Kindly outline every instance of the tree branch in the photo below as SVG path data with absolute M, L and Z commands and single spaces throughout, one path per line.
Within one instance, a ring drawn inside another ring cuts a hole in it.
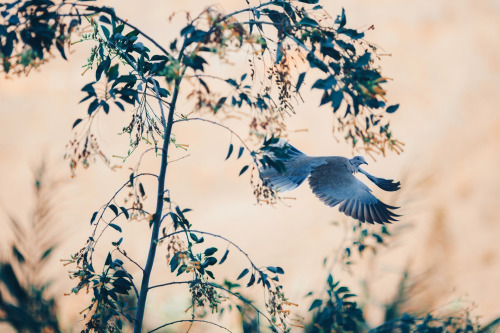
M 180 233 L 184 233 L 186 231 L 191 232 L 198 233 L 211 236 L 213 237 L 222 239 L 232 245 L 239 251 L 244 255 L 246 256 L 251 265 L 255 270 L 260 271 L 250 258 L 250 256 L 235 243 L 228 239 L 220 235 L 208 232 L 196 230 L 180 230 L 182 231 L 177 231 L 166 235 L 157 239 L 157 243 L 158 242 L 169 237 Z
M 126 258 L 131 262 L 136 265 L 140 270 L 141 268 L 141 271 L 144 271 L 144 269 L 135 261 L 124 252 L 126 251 L 124 251 L 119 248 L 117 248 L 118 252 L 119 252 Z
M 244 140 L 234 131 L 228 127 L 217 122 L 210 120 L 198 117 L 194 117 L 196 118 L 186 118 L 175 120 L 174 123 L 177 123 L 189 121 L 200 121 L 209 123 L 223 128 L 229 131 L 232 135 L 236 136 L 241 143 L 246 149 L 250 154 L 252 151 L 246 144 Z
M 195 322 L 199 322 L 213 325 L 225 330 L 226 331 L 232 333 L 230 330 L 223 326 L 216 323 L 204 320 L 194 319 L 190 319 L 188 320 L 180 320 L 167 323 L 156 328 L 152 330 L 148 331 L 148 333 L 150 333 L 158 330 L 161 328 L 178 323 L 187 322 L 191 322 L 191 323 Z
M 224 287 L 214 283 L 198 281 L 194 280 L 189 280 L 191 281 L 182 281 L 172 282 L 156 285 L 149 287 L 149 289 L 151 289 L 166 286 L 180 284 L 190 284 L 194 282 L 195 283 L 209 285 L 213 287 L 224 291 L 236 297 L 246 304 L 252 307 L 258 314 L 263 316 L 270 324 L 274 326 L 274 325 L 271 319 L 269 318 L 248 300 L 242 296 L 229 290 L 230 289 L 224 288 Z

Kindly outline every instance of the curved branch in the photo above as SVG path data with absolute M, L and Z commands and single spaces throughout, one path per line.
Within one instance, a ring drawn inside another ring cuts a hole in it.
M 93 233 L 92 236 L 96 236 L 95 235 L 99 222 L 101 221 L 104 214 L 107 209 L 110 205 L 111 203 L 121 191 L 124 188 L 130 183 L 130 179 L 122 185 L 105 205 L 101 207 L 102 211 L 98 219 L 94 222 L 95 224 L 95 228 Z M 158 179 L 158 175 L 151 173 L 142 173 L 134 176 L 133 179 L 140 178 L 138 177 L 145 176 L 152 176 Z
M 106 226 L 101 230 L 101 232 L 97 238 L 94 242 L 94 245 L 96 245 L 102 236 L 104 232 L 110 225 L 115 220 L 122 215 L 124 215 L 123 211 L 120 209 L 119 213 L 112 218 L 109 222 L 104 221 L 105 224 L 106 222 Z M 149 212 L 143 209 L 135 208 L 126 208 L 127 211 L 131 211 L 136 210 L 151 215 Z
M 226 331 L 232 333 L 230 330 L 223 326 L 216 323 L 204 320 L 194 319 L 190 319 L 188 320 L 179 320 L 167 323 L 156 328 L 152 330 L 148 331 L 148 333 L 150 333 L 158 330 L 161 328 L 178 323 L 187 322 L 191 322 L 191 323 L 195 322 L 199 322 L 213 325 L 225 330 Z
M 249 153 L 250 153 L 254 152 L 247 145 L 243 139 L 234 131 L 230 128 L 217 122 L 210 120 L 198 117 L 194 117 L 196 118 L 186 118 L 175 120 L 174 123 L 190 121 L 200 121 L 209 123 L 223 128 L 227 130 L 233 135 L 237 137 L 237 138 Z
M 186 231 L 202 234 L 211 236 L 213 237 L 222 239 L 232 245 L 239 251 L 244 255 L 246 256 L 251 265 L 255 270 L 259 271 L 258 267 L 256 266 L 250 258 L 250 256 L 235 243 L 228 239 L 220 235 L 208 232 L 196 230 L 182 230 L 180 231 L 176 231 L 172 233 L 166 235 L 157 239 L 157 243 L 158 242 L 169 237 L 180 233 L 184 233 Z
M 223 287 L 219 285 L 214 283 L 191 280 L 189 281 L 184 281 L 172 282 L 156 285 L 149 287 L 149 289 L 151 289 L 170 285 L 181 284 L 190 284 L 194 282 L 199 284 L 203 284 L 212 286 L 213 287 L 224 291 L 236 297 L 246 304 L 252 307 L 258 314 L 263 316 L 271 325 L 274 325 L 271 319 L 269 318 L 261 311 L 248 300 L 242 296 L 229 290 L 229 289 Z

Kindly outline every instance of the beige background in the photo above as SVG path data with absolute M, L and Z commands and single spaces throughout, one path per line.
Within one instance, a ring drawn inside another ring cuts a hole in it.
M 401 272 L 409 263 L 417 276 L 428 273 L 427 288 L 420 301 L 438 309 L 449 303 L 455 307 L 475 307 L 474 313 L 486 321 L 499 316 L 500 276 L 500 176 L 498 172 L 500 133 L 497 92 L 500 81 L 500 42 L 500 1 L 436 1 L 354 0 L 329 2 L 325 7 L 335 15 L 345 6 L 349 26 L 359 28 L 374 24 L 376 28 L 366 38 L 382 47 L 393 57 L 383 57 L 381 64 L 385 75 L 394 79 L 388 86 L 388 100 L 402 105 L 391 121 L 396 136 L 407 144 L 403 155 L 390 154 L 370 164 L 367 169 L 377 176 L 401 179 L 404 187 L 398 196 L 374 191 L 385 201 L 402 206 L 403 217 L 399 226 L 407 226 L 375 262 L 367 256 L 360 260 L 353 276 L 344 271 L 337 276 L 350 284 L 355 291 L 362 293 L 361 281 L 368 278 L 372 296 L 367 302 L 367 314 L 372 324 L 381 323 L 382 303 L 391 299 Z M 230 136 L 220 129 L 201 123 L 179 125 L 176 131 L 178 142 L 189 144 L 190 157 L 171 165 L 167 179 L 176 203 L 195 209 L 189 216 L 196 228 L 223 234 L 246 250 L 258 265 L 281 265 L 287 274 L 282 278 L 287 295 L 300 306 L 295 311 L 306 318 L 310 300 L 302 298 L 309 290 L 317 290 L 327 275 L 321 266 L 324 256 L 335 250 L 342 236 L 342 228 L 330 225 L 334 221 L 349 221 L 336 210 L 325 206 L 304 186 L 291 193 L 297 199 L 275 207 L 255 205 L 247 177 L 237 177 L 242 161 L 224 161 Z M 31 171 L 43 156 L 48 155 L 53 176 L 68 182 L 59 198 L 60 231 L 68 237 L 55 254 L 51 276 L 58 280 L 51 290 L 58 295 L 69 291 L 73 282 L 66 278 L 66 270 L 55 258 L 65 258 L 80 248 L 90 231 L 88 224 L 92 212 L 102 204 L 126 178 L 127 170 L 112 171 L 98 163 L 71 180 L 66 161 L 62 158 L 74 118 L 85 115 L 86 105 L 75 104 L 84 96 L 79 90 L 92 76 L 80 76 L 88 48 L 83 44 L 77 44 L 69 62 L 55 59 L 27 78 L 1 79 L 0 84 L 0 216 L 2 242 L 8 242 L 10 234 L 3 225 L 8 213 L 26 220 L 31 206 Z M 335 154 L 352 156 L 347 143 L 334 141 L 331 133 L 332 119 L 329 110 L 316 108 L 317 95 L 305 95 L 311 101 L 297 107 L 297 115 L 288 120 L 290 142 L 311 155 Z M 173 33 L 165 27 L 171 10 L 189 9 L 194 15 L 204 7 L 204 1 L 110 1 L 121 15 L 161 42 L 167 43 Z M 183 312 L 189 303 L 182 288 L 160 290 L 149 298 L 147 321 L 151 327 L 172 319 L 187 317 Z M 113 135 L 125 125 L 125 117 L 114 110 L 113 115 L 100 117 L 98 123 L 100 138 L 105 153 L 121 155 L 126 151 L 127 139 Z M 123 246 L 143 263 L 149 236 L 147 227 L 129 223 Z M 76 331 L 82 323 L 76 313 L 84 307 L 85 296 L 61 297 L 61 320 Z M 214 273 L 235 278 L 244 266 L 236 251 L 231 251 L 227 264 Z M 171 278 L 163 271 L 165 249 L 159 249 L 156 282 Z M 240 7 L 244 1 L 220 1 L 228 10 Z M 245 122 L 227 122 L 246 136 Z M 157 168 L 152 159 L 147 159 L 144 169 L 153 171 Z M 254 288 L 247 294 L 260 299 L 263 293 Z M 234 329 L 235 319 L 226 317 L 223 322 Z M 173 156 L 183 156 L 184 152 L 174 152 Z M 306 127 L 308 132 L 293 132 Z

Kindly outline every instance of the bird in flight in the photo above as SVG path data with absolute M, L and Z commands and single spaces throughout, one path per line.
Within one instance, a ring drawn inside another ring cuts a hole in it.
M 339 211 L 362 222 L 382 224 L 397 220 L 398 215 L 392 211 L 399 208 L 385 204 L 373 195 L 370 188 L 353 175 L 358 172 L 363 174 L 378 187 L 386 191 L 395 191 L 400 189 L 400 182 L 375 177 L 359 167 L 363 164 L 368 164 L 362 156 L 356 156 L 351 159 L 339 156 L 308 156 L 285 141 L 281 139 L 273 146 L 281 148 L 284 153 L 277 156 L 271 151 L 266 155 L 272 160 L 280 161 L 284 166 L 284 170 L 267 165 L 261 167 L 259 171 L 264 184 L 274 190 L 281 192 L 292 190 L 301 185 L 309 176 L 309 184 L 314 194 L 327 205 L 333 207 L 339 205 Z

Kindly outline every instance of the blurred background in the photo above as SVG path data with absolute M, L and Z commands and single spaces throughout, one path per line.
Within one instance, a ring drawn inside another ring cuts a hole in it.
M 500 0 L 466 1 L 352 0 L 323 2 L 326 10 L 335 17 L 345 7 L 349 27 L 357 28 L 376 26 L 365 38 L 393 56 L 383 56 L 379 64 L 385 77 L 393 78 L 386 86 L 390 104 L 399 103 L 401 108 L 390 117 L 394 135 L 406 144 L 404 153 L 376 157 L 365 169 L 380 177 L 402 180 L 402 190 L 395 194 L 375 192 L 384 202 L 401 207 L 402 220 L 391 228 L 398 234 L 375 257 L 367 253 L 357 260 L 352 272 L 338 272 L 336 277 L 360 295 L 365 295 L 365 310 L 371 325 L 383 322 L 384 304 L 395 297 L 402 274 L 407 270 L 419 281 L 418 296 L 409 307 L 432 310 L 448 306 L 457 308 L 469 307 L 484 323 L 499 316 L 500 274 L 500 174 L 498 170 L 500 139 L 500 116 L 497 99 L 500 82 Z M 11 228 L 13 218 L 27 230 L 31 230 L 37 205 L 35 174 L 45 160 L 45 182 L 57 184 L 57 194 L 49 195 L 52 209 L 51 230 L 44 236 L 58 245 L 39 274 L 41 279 L 54 280 L 48 289 L 59 304 L 59 320 L 63 328 L 77 332 L 83 327 L 79 313 L 90 295 L 64 296 L 75 284 L 60 261 L 80 249 L 90 233 L 89 222 L 91 216 L 129 176 L 128 166 L 113 170 L 99 162 L 72 178 L 67 161 L 63 160 L 66 144 L 72 137 L 71 126 L 75 119 L 86 114 L 87 103 L 77 104 L 82 97 L 81 87 L 92 79 L 92 73 L 81 75 L 88 48 L 85 44 L 75 44 L 69 62 L 54 59 L 29 76 L 0 80 L 0 231 L 1 251 L 5 254 L 18 233 Z M 188 123 L 175 128 L 177 142 L 189 145 L 188 152 L 176 151 L 172 157 L 190 156 L 172 164 L 166 181 L 174 199 L 182 207 L 191 207 L 190 222 L 198 229 L 219 233 L 232 240 L 248 252 L 256 264 L 281 266 L 286 271 L 282 279 L 285 292 L 291 301 L 300 305 L 293 311 L 307 319 L 311 300 L 303 297 L 310 291 L 318 291 L 328 275 L 322 265 L 324 257 L 337 250 L 343 235 L 342 223 L 351 223 L 345 216 L 317 200 L 306 185 L 290 193 L 295 199 L 275 206 L 256 205 L 247 176 L 237 177 L 243 161 L 224 161 L 230 140 L 229 134 L 219 128 L 201 123 Z M 317 107 L 318 97 L 304 86 L 304 104 L 296 105 L 297 114 L 287 120 L 289 142 L 309 155 L 341 155 L 350 157 L 355 153 L 341 137 L 336 140 L 332 128 L 333 122 L 329 109 Z M 105 2 L 123 16 L 164 45 L 175 37 L 180 26 L 167 21 L 173 11 L 189 10 L 194 16 L 209 3 L 191 0 L 126 2 L 114 0 Z M 148 327 L 155 327 L 167 321 L 186 317 L 184 310 L 190 306 L 186 287 L 159 290 L 148 299 L 146 320 Z M 97 124 L 101 148 L 109 155 L 125 155 L 129 139 L 115 135 L 126 125 L 126 117 L 115 110 L 109 116 L 101 115 Z M 123 248 L 141 263 L 145 261 L 149 231 L 148 227 L 131 222 L 126 227 Z M 224 267 L 213 273 L 235 280 L 244 266 L 234 251 Z M 153 283 L 164 281 L 165 249 L 160 249 L 157 256 L 158 264 Z M 225 121 L 245 138 L 248 132 L 247 119 Z M 220 4 L 229 11 L 244 6 L 244 1 L 220 0 Z M 145 160 L 144 170 L 155 171 L 157 167 L 153 158 Z M 225 323 L 237 331 L 237 317 L 225 316 Z M 246 294 L 256 299 L 263 295 L 256 289 Z M 122 160 L 115 158 L 111 164 L 120 165 Z

